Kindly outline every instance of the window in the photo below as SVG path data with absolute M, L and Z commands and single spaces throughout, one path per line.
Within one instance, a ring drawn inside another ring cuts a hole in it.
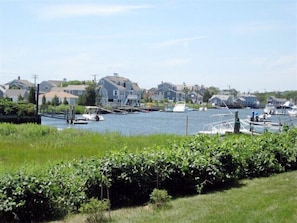
M 117 90 L 113 90 L 113 96 L 118 96 L 119 95 L 119 91 Z

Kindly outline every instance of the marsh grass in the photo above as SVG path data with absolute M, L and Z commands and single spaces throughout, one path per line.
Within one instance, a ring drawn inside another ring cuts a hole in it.
M 180 222 L 187 223 L 199 222 L 206 223 L 246 223 L 250 222 L 283 223 L 288 223 L 297 222 L 297 171 L 294 171 L 275 175 L 267 178 L 260 178 L 249 180 L 242 180 L 236 187 L 216 192 L 184 198 L 179 198 L 171 201 L 172 208 L 159 211 L 155 211 L 147 206 L 132 208 L 127 208 L 111 211 L 111 218 L 113 223 L 157 223 L 161 222 L 180 223 Z M 73 215 L 63 221 L 56 221 L 56 223 L 60 223 L 64 222 L 69 223 L 83 222 L 86 216 L 77 215 Z
M 128 150 L 130 152 L 139 152 L 144 148 L 151 147 L 155 145 L 167 145 L 176 140 L 180 140 L 182 136 L 160 134 L 145 136 L 124 136 L 114 132 L 106 133 L 102 134 L 72 129 L 67 129 L 60 131 L 54 128 L 46 126 L 41 126 L 32 124 L 16 125 L 4 123 L 6 124 L 0 124 L 0 173 L 23 170 L 26 171 L 40 171 L 51 165 L 55 164 L 61 161 L 66 161 L 83 158 L 94 157 L 99 157 L 112 151 Z

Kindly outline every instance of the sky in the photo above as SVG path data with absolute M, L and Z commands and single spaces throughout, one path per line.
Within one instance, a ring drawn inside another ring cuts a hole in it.
M 35 74 L 37 83 L 47 80 L 97 80 L 115 73 L 132 81 L 138 83 L 139 87 L 148 89 L 159 85 L 162 81 L 177 84 L 213 86 L 222 89 L 234 88 L 242 92 L 259 92 L 297 90 L 297 0 L 150 0 L 79 0 L 0 0 L 0 85 L 20 77 L 33 83 Z

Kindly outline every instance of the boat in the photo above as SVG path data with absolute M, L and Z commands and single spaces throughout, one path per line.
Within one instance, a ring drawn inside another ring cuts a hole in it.
M 176 103 L 173 109 L 173 112 L 186 112 L 187 108 L 186 110 L 186 103 L 183 101 L 180 101 L 176 102 Z
M 226 120 L 212 123 L 205 126 L 204 129 L 198 132 L 200 134 L 215 135 L 219 135 L 223 136 L 227 134 L 231 134 L 234 133 L 234 119 L 229 119 L 231 120 Z M 248 123 L 240 121 L 240 126 L 239 133 L 251 135 L 252 134 L 258 134 L 258 133 L 251 131 Z
M 215 119 L 215 118 L 219 118 L 219 121 L 216 121 L 211 123 L 204 126 L 203 130 L 202 130 L 197 133 L 201 134 L 214 135 L 218 135 L 225 136 L 223 135 L 234 133 L 235 123 L 234 114 L 232 113 L 228 114 L 221 114 L 211 116 Z M 246 134 L 253 134 L 252 130 L 251 132 L 250 129 L 249 124 L 246 122 L 240 120 L 239 119 L 240 123 L 239 133 Z M 232 118 L 228 118 L 231 116 L 232 116 Z
M 277 111 L 274 105 L 270 103 L 266 104 L 266 105 L 264 109 L 264 113 L 267 114 L 273 115 L 277 114 Z
M 297 117 L 297 106 L 296 105 L 294 106 L 289 110 L 287 111 L 289 112 L 287 112 L 289 116 L 296 117 Z
M 100 108 L 97 106 L 86 106 L 85 113 L 81 115 L 83 116 L 81 117 L 85 118 L 88 121 L 103 121 L 104 119 L 104 118 L 100 113 Z
M 207 111 L 207 107 L 203 106 L 199 108 L 199 111 Z
M 74 120 L 73 120 L 71 124 L 76 124 L 74 125 L 79 124 L 88 124 L 88 121 L 84 119 L 76 119 Z
M 286 101 L 281 107 L 281 108 L 286 109 L 290 109 L 294 107 L 295 106 L 293 102 L 290 100 L 291 101 Z
M 251 135 L 258 135 L 267 132 L 281 132 L 283 127 L 283 123 L 279 122 L 274 122 L 270 119 L 271 115 L 263 114 L 265 115 L 260 115 L 256 112 L 252 112 L 252 116 L 249 116 L 245 119 L 238 119 L 239 124 L 239 133 Z M 229 114 L 220 114 L 212 116 L 214 118 L 219 116 L 220 120 L 209 124 L 204 126 L 203 130 L 197 133 L 203 134 L 216 135 L 224 135 L 236 132 L 235 131 L 235 114 L 231 113 Z M 234 118 L 227 118 L 231 116 Z

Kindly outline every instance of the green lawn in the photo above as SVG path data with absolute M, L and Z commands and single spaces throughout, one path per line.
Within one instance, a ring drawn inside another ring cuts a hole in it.
M 207 223 L 215 222 L 222 223 L 258 223 L 292 223 L 297 222 L 297 171 L 275 175 L 267 178 L 261 178 L 249 180 L 244 180 L 240 181 L 239 185 L 226 190 L 184 198 L 179 198 L 171 201 L 172 208 L 166 210 L 158 211 L 153 210 L 148 206 L 115 210 L 111 212 L 111 222 L 116 223 L 158 223 L 162 222 L 179 223 L 188 223 L 192 222 Z M 75 215 L 69 217 L 63 221 L 55 221 L 59 223 L 65 222 L 69 223 L 84 222 L 85 216 L 79 215 Z

